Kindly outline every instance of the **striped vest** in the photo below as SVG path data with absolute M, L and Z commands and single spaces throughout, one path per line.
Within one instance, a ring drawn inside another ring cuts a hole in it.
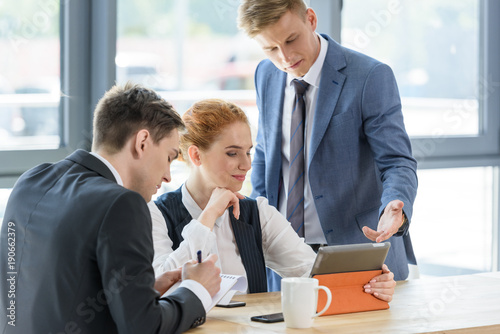
M 232 207 L 229 208 L 230 218 L 235 239 L 246 273 L 248 281 L 249 293 L 267 292 L 267 287 L 266 270 L 262 246 L 262 235 L 258 209 L 256 200 L 247 198 L 240 201 L 240 218 L 236 219 L 232 213 Z M 165 219 L 169 236 L 173 243 L 173 250 L 177 249 L 183 238 L 181 234 L 184 228 L 192 219 L 191 215 L 182 203 L 182 196 L 181 187 L 175 191 L 164 194 L 158 197 L 155 202 Z

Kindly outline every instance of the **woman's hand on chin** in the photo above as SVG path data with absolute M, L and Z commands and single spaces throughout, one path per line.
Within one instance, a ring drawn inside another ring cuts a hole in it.
M 237 192 L 233 192 L 225 188 L 218 187 L 213 190 L 210 198 L 205 208 L 201 214 L 198 219 L 202 224 L 208 227 L 212 230 L 215 223 L 215 220 L 223 214 L 225 210 L 231 206 L 233 206 L 233 212 L 234 216 L 238 219 L 240 214 L 239 199 L 244 199 L 244 196 Z

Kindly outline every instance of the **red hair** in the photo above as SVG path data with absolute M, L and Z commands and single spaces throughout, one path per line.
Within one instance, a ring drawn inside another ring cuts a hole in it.
M 189 161 L 187 154 L 188 147 L 192 145 L 197 146 L 200 150 L 204 151 L 208 150 L 223 130 L 227 126 L 236 122 L 243 122 L 249 125 L 249 122 L 243 110 L 234 104 L 230 102 L 219 99 L 206 99 L 195 103 L 186 111 L 182 117 L 185 124 L 185 130 L 180 137 L 180 148 L 185 161 Z

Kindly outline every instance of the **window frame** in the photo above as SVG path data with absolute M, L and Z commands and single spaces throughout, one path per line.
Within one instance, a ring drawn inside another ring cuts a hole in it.
M 499 164 L 500 144 L 499 138 L 500 130 L 500 90 L 500 65 L 497 60 L 497 56 L 500 52 L 500 40 L 491 32 L 500 30 L 500 23 L 494 16 L 500 12 L 500 3 L 490 0 L 479 0 L 480 43 L 479 48 L 480 52 L 479 77 L 481 81 L 478 97 L 480 111 L 479 118 L 479 136 L 461 136 L 445 137 L 435 136 L 411 138 L 413 148 L 419 150 L 425 154 L 415 156 L 419 163 L 419 168 L 472 167 L 477 166 L 495 166 Z
M 500 31 L 500 22 L 496 17 L 500 12 L 500 2 L 491 0 L 479 0 L 479 15 L 480 29 L 479 56 L 480 62 L 479 67 L 480 89 L 478 96 L 480 112 L 479 121 L 480 134 L 476 136 L 452 136 L 448 137 L 430 136 L 414 137 L 410 138 L 419 169 L 475 167 L 493 166 L 494 191 L 493 195 L 492 264 L 492 271 L 500 270 L 500 216 L 499 212 L 500 202 L 500 105 L 500 63 L 497 58 L 500 53 L 500 39 L 495 36 L 495 31 Z M 335 11 L 329 19 L 340 24 L 333 26 L 334 31 L 327 31 L 332 36 L 340 36 L 341 9 L 344 0 L 334 0 L 332 6 L 340 9 L 340 11 Z M 315 0 L 321 2 L 328 0 Z M 340 38 L 336 40 L 340 42 Z
M 0 188 L 11 188 L 22 173 L 38 164 L 45 162 L 53 162 L 63 159 L 75 150 L 80 148 L 90 151 L 92 138 L 92 113 L 95 105 L 104 92 L 114 84 L 115 70 L 114 62 L 116 46 L 116 0 L 104 1 L 93 0 L 89 1 L 60 1 L 60 58 L 61 88 L 62 96 L 59 103 L 60 123 L 60 144 L 58 149 L 37 149 L 0 151 Z

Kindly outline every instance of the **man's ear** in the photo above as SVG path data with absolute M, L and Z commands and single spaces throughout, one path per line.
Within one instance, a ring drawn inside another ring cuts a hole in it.
M 306 12 L 306 21 L 311 27 L 314 33 L 315 30 L 316 32 L 317 24 L 317 18 L 316 14 L 312 8 L 308 8 Z
M 188 151 L 189 158 L 192 164 L 196 166 L 200 166 L 201 164 L 201 153 L 198 147 L 194 145 L 190 145 L 192 146 L 189 146 Z
M 146 149 L 150 143 L 151 136 L 148 130 L 144 129 L 142 129 L 136 133 L 135 138 L 133 149 L 133 153 L 134 157 L 141 158 L 144 153 Z

